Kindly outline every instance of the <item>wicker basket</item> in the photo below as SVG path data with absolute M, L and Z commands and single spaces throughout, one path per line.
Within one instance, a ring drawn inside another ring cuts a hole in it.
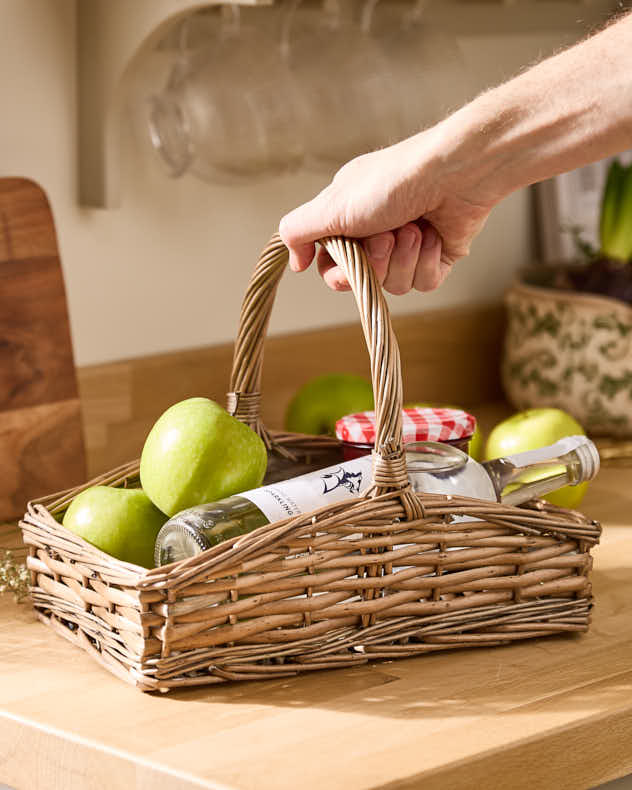
M 238 680 L 277 678 L 314 670 L 352 666 L 376 659 L 413 656 L 453 648 L 500 645 L 521 639 L 588 630 L 591 609 L 590 550 L 599 540 L 600 526 L 577 513 L 536 504 L 518 508 L 466 498 L 412 494 L 408 484 L 401 440 L 402 393 L 399 354 L 383 295 L 358 243 L 340 237 L 322 241 L 331 255 L 345 269 L 357 301 L 370 354 L 377 415 L 377 435 L 372 488 L 364 497 L 272 524 L 173 565 L 147 570 L 115 560 L 63 528 L 56 520 L 81 488 L 29 504 L 21 525 L 29 553 L 33 603 L 41 620 L 84 649 L 113 673 L 142 690 L 151 691 Z M 271 452 L 294 458 L 329 444 L 323 439 L 268 433 L 259 419 L 259 391 L 264 338 L 276 288 L 286 264 L 287 250 L 275 235 L 263 253 L 245 296 L 235 353 L 229 409 L 263 436 Z M 138 484 L 138 462 L 90 482 L 120 486 Z M 473 517 L 479 521 L 453 521 L 453 515 Z

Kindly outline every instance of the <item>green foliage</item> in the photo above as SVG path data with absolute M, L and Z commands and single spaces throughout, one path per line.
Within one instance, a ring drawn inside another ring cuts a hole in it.
M 618 159 L 614 159 L 609 168 L 602 198 L 599 232 L 602 253 L 608 258 L 626 263 L 632 259 L 632 166 L 623 166 Z

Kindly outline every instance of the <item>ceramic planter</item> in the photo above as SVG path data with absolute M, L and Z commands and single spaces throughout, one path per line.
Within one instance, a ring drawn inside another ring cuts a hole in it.
M 569 412 L 583 425 L 587 432 L 599 435 L 632 436 L 632 307 L 621 301 L 596 295 L 567 291 L 531 284 L 534 279 L 524 275 L 506 294 L 508 322 L 502 366 L 503 385 L 510 402 L 519 410 L 533 407 L 554 406 Z

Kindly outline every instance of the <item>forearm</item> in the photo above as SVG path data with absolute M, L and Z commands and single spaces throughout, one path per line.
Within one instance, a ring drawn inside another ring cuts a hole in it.
M 362 239 L 369 259 L 380 281 L 392 293 L 404 293 L 412 287 L 424 291 L 437 287 L 455 262 L 465 257 L 493 207 L 513 190 L 628 149 L 632 146 L 632 13 L 597 35 L 541 63 L 508 82 L 481 95 L 442 122 L 395 145 L 351 160 L 338 172 L 333 182 L 313 199 L 282 219 L 280 232 L 291 253 L 291 266 L 296 272 L 308 267 L 314 255 L 314 242 L 326 235 L 339 234 Z M 332 288 L 342 288 L 346 282 L 331 260 L 320 257 L 319 269 Z
M 632 13 L 586 41 L 546 60 L 510 81 L 483 94 L 436 127 L 451 150 L 445 162 L 457 172 L 462 166 L 473 168 L 469 181 L 480 188 L 481 200 L 495 202 L 516 189 L 617 153 L 632 147 Z

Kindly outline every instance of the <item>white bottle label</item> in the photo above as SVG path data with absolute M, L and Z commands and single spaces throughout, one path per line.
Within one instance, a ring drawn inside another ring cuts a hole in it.
M 270 523 L 311 511 L 327 505 L 358 497 L 366 491 L 372 480 L 372 456 L 365 456 L 291 479 L 249 491 L 240 493 L 239 496 L 248 499 L 262 511 Z

